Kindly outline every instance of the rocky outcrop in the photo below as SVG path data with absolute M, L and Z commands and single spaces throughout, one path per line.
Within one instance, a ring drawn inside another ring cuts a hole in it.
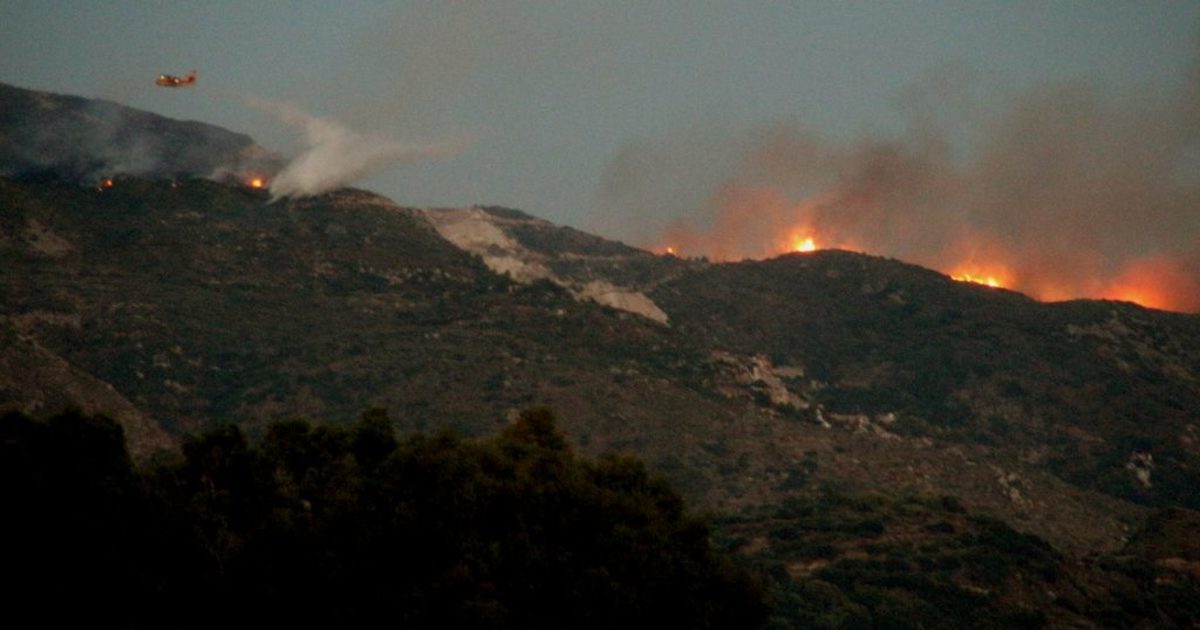
M 744 356 L 722 351 L 714 351 L 711 356 L 719 371 L 719 379 L 716 385 L 717 391 L 728 397 L 746 396 L 779 410 L 788 411 L 800 411 L 809 409 L 811 405 L 807 400 L 790 389 L 784 381 L 784 377 L 795 379 L 803 376 L 803 369 L 783 366 L 777 367 L 773 366 L 769 358 L 763 355 Z
M 547 222 L 530 217 L 502 217 L 483 208 L 461 209 L 437 209 L 425 211 L 425 216 L 444 238 L 465 251 L 478 255 L 490 269 L 523 284 L 545 279 L 565 288 L 578 299 L 589 300 L 602 305 L 632 313 L 661 324 L 668 324 L 668 315 L 644 293 L 632 288 L 620 286 L 604 278 L 566 276 L 554 272 L 551 268 L 554 256 L 527 247 L 507 231 L 516 226 L 540 228 L 548 231 L 554 227 Z M 575 263 L 588 255 L 571 252 L 570 256 Z

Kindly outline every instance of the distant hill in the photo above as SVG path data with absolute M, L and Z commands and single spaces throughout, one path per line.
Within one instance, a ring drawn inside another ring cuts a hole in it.
M 805 366 L 810 378 L 822 384 L 818 397 L 831 411 L 872 416 L 895 413 L 892 432 L 988 446 L 1046 468 L 1068 480 L 1146 504 L 1200 506 L 1200 444 L 1197 423 L 1200 406 L 1200 317 L 1149 310 L 1129 303 L 1089 301 L 1043 304 L 1011 291 L 952 281 L 938 273 L 893 261 L 844 252 L 833 251 L 712 267 L 664 283 L 649 295 L 668 312 L 681 331 L 707 336 L 720 346 L 744 353 L 766 353 L 778 362 Z
M 107 101 L 28 90 L 0 82 L 0 176 L 54 178 L 90 183 L 118 174 L 152 177 L 199 177 L 240 179 L 246 173 L 275 173 L 281 166 L 280 159 L 255 144 L 250 137 L 200 122 L 175 120 Z
M 892 435 L 980 446 L 1078 484 L 1145 505 L 1200 507 L 1200 426 L 1200 316 L 1157 311 L 1122 302 L 1086 300 L 1046 304 L 1012 291 L 956 281 L 938 272 L 893 260 L 837 250 L 787 255 L 768 260 L 718 264 L 653 255 L 510 211 L 475 209 L 471 221 L 485 222 L 501 234 L 484 241 L 457 238 L 459 232 L 442 228 L 447 237 L 474 252 L 498 270 L 513 269 L 550 278 L 586 297 L 583 286 L 603 283 L 648 301 L 678 333 L 715 351 L 764 358 L 767 365 L 783 366 L 782 384 L 798 393 L 828 420 L 884 429 Z
M 994 519 L 1050 542 L 1053 555 L 1023 538 L 1012 543 L 1057 568 L 1093 553 L 1120 554 L 1131 536 L 1143 542 L 1127 551 L 1148 562 L 1146 549 L 1177 549 L 1181 526 L 1142 526 L 1156 508 L 1200 508 L 1200 316 L 1167 313 L 1115 302 L 1040 303 L 1014 292 L 958 282 L 926 268 L 852 252 L 824 251 L 728 264 L 656 255 L 506 208 L 414 209 L 365 191 L 344 188 L 318 197 L 268 203 L 268 194 L 222 175 L 219 157 L 261 153 L 249 138 L 199 123 L 181 123 L 111 104 L 0 87 L 0 118 L 0 399 L 0 407 L 45 415 L 68 402 L 121 419 L 135 455 L 145 457 L 188 434 L 236 421 L 254 437 L 274 420 L 299 418 L 341 426 L 369 407 L 388 407 L 398 429 L 491 435 L 533 404 L 558 410 L 564 432 L 582 453 L 632 452 L 677 484 L 692 503 L 729 517 L 723 531 L 780 578 L 786 591 L 817 573 L 788 569 L 817 559 L 796 551 L 795 536 L 848 555 L 890 553 L 856 539 L 829 539 L 790 506 L 862 496 L 882 523 L 899 522 L 906 567 L 943 560 L 942 551 L 917 551 L 921 541 L 956 548 L 995 534 Z M 60 123 L 87 137 L 94 110 L 108 110 L 162 148 L 153 168 L 127 170 L 91 147 L 35 161 L 23 140 Z M 1126 578 L 1075 590 L 1064 603 L 1038 596 L 1038 606 L 1078 607 L 1111 595 Z M 823 583 L 855 602 L 874 601 L 832 568 Z M 959 512 L 909 512 L 949 496 Z M 1014 606 L 1021 590 L 1005 587 L 987 606 Z M 1187 585 L 1188 571 L 1152 564 Z M 1085 581 L 1105 567 L 1063 573 Z M 1173 618 L 1145 611 L 1118 620 Z M 1157 596 L 1134 586 L 1150 612 Z M 1021 563 L 1005 580 L 1037 569 Z M 181 148 L 206 147 L 203 160 Z M 1067 609 L 1044 619 L 1075 619 Z M 101 170 L 112 186 L 94 185 Z

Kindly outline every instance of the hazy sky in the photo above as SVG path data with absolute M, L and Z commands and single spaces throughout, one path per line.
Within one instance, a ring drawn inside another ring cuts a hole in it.
M 0 80 L 23 87 L 104 98 L 178 118 L 201 120 L 248 133 L 269 148 L 287 153 L 297 147 L 298 132 L 243 104 L 246 96 L 283 100 L 315 115 L 332 117 L 363 133 L 403 141 L 462 141 L 459 154 L 395 167 L 357 184 L 384 193 L 401 204 L 454 206 L 482 203 L 518 207 L 551 220 L 636 241 L 688 211 L 682 207 L 628 207 L 603 193 L 619 155 L 631 146 L 653 146 L 703 129 L 738 135 L 767 124 L 792 123 L 837 142 L 902 132 L 918 108 L 938 116 L 937 87 L 949 82 L 984 110 L 1039 85 L 1075 81 L 1094 86 L 1104 98 L 1133 98 L 1180 83 L 1196 56 L 1200 2 L 1135 1 L 721 2 L 376 2 L 0 0 Z M 159 72 L 181 73 L 199 69 L 201 82 L 195 90 L 167 90 L 152 85 Z M 698 141 L 693 148 L 720 163 L 723 144 Z

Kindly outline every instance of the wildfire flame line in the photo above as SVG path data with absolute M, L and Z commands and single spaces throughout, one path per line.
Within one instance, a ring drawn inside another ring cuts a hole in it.
M 922 259 L 919 263 L 942 271 L 953 280 L 992 288 L 1019 291 L 1039 300 L 1051 302 L 1081 297 L 1126 301 L 1150 308 L 1188 312 L 1200 310 L 1200 292 L 1200 280 L 1195 279 L 1190 268 L 1167 256 L 1150 256 L 1125 262 L 1117 273 L 1096 274 L 1091 284 L 1081 288 L 1030 277 L 1028 270 L 1013 261 L 1011 254 L 983 233 L 970 240 L 962 241 L 959 255 L 948 254 L 949 264 L 944 265 L 935 260 Z M 855 251 L 865 251 L 838 234 L 817 229 L 809 220 L 781 231 L 758 256 L 767 257 L 833 248 Z M 668 256 L 679 256 L 679 250 L 702 251 L 712 245 L 709 241 L 682 231 L 682 241 L 672 238 L 669 245 L 660 245 L 651 249 Z M 713 257 L 718 261 L 735 260 L 735 256 L 718 254 Z
M 816 251 L 817 247 L 813 237 L 806 237 L 802 239 L 797 238 L 793 243 L 793 252 L 811 252 Z
M 958 281 L 979 284 L 995 288 L 1001 288 L 1005 285 L 994 276 L 990 276 L 978 275 L 970 273 L 960 273 L 956 274 L 951 274 L 951 279 Z

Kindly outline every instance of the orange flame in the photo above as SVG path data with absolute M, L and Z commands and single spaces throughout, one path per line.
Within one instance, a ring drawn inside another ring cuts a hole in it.
M 953 280 L 995 288 L 1012 288 L 1018 284 L 1017 280 L 1028 280 L 1019 276 L 1019 267 L 1010 248 L 996 235 L 984 230 L 971 230 L 962 234 L 940 255 L 929 261 L 934 266 L 940 266 L 936 258 L 953 261 L 952 265 L 942 268 Z
M 98 186 L 97 189 L 102 191 L 113 187 L 114 183 L 112 178 L 104 178 Z
M 866 225 L 840 223 L 832 211 L 848 201 L 838 196 L 818 195 L 798 200 L 771 186 L 726 185 L 712 200 L 716 213 L 712 226 L 698 231 L 680 219 L 667 227 L 654 251 L 675 256 L 678 249 L 720 261 L 772 257 L 790 253 L 834 249 L 868 252 L 897 257 L 942 271 L 955 281 L 1022 292 L 1035 299 L 1047 302 L 1081 298 L 1126 300 L 1151 308 L 1188 312 L 1200 312 L 1200 283 L 1195 255 L 1153 255 L 1131 260 L 1109 260 L 1106 251 L 1057 250 L 1041 240 L 1030 242 L 984 228 L 948 223 L 942 235 L 918 230 L 899 220 L 880 227 L 880 231 L 890 230 L 885 238 L 862 232 Z
M 811 252 L 816 251 L 817 247 L 813 237 L 810 236 L 802 238 L 798 237 L 793 240 L 792 247 L 792 251 L 797 252 Z
M 1178 261 L 1162 256 L 1153 256 L 1131 261 L 1116 277 L 1109 281 L 1102 293 L 1103 298 L 1132 302 L 1150 308 L 1188 312 L 1200 311 L 1200 283 Z
M 996 288 L 1001 288 L 1005 286 L 999 279 L 994 276 L 986 275 L 979 275 L 967 272 L 951 274 L 951 278 L 956 281 L 974 283 Z
M 252 188 L 259 189 L 263 188 L 265 185 L 265 180 L 261 177 L 253 177 L 247 181 L 247 185 Z

